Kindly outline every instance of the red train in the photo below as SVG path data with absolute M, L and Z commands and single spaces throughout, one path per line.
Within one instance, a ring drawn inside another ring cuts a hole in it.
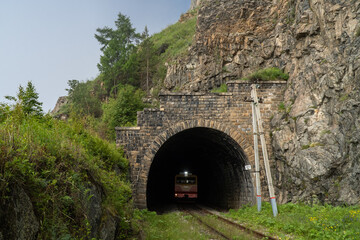
M 198 195 L 197 178 L 197 176 L 193 174 L 186 172 L 182 172 L 175 176 L 175 199 L 190 199 L 194 200 L 197 199 Z

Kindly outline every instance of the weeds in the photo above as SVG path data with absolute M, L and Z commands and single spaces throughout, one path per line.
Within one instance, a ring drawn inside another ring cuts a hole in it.
M 216 88 L 211 90 L 212 93 L 222 93 L 227 92 L 227 85 L 224 83 L 225 84 L 221 84 L 220 87 Z
M 257 212 L 256 206 L 242 208 L 238 210 L 230 210 L 228 216 L 237 220 L 245 224 L 250 225 L 255 228 L 260 228 L 264 227 L 268 229 L 270 233 L 276 234 L 283 239 L 359 239 L 360 233 L 360 206 L 344 207 L 335 207 L 328 205 L 323 206 L 319 205 L 315 205 L 311 206 L 303 204 L 298 204 L 290 203 L 278 206 L 279 214 L 275 219 L 272 215 L 270 203 L 263 203 L 263 207 L 261 212 Z

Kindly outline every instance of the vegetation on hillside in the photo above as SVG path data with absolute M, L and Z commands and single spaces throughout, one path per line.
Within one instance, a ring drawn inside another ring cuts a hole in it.
M 88 128 L 92 129 L 101 137 L 110 140 L 114 140 L 114 127 L 119 126 L 129 126 L 136 125 L 136 112 L 148 106 L 141 100 L 151 92 L 155 97 L 161 88 L 166 74 L 166 68 L 165 63 L 172 60 L 185 53 L 192 42 L 195 33 L 196 19 L 194 12 L 189 14 L 189 18 L 170 26 L 159 33 L 149 36 L 147 26 L 141 34 L 136 32 L 131 23 L 129 18 L 119 12 L 114 29 L 108 27 L 98 28 L 95 37 L 101 45 L 102 56 L 98 65 L 101 74 L 93 80 L 84 81 L 74 80 L 68 80 L 68 104 L 62 107 L 58 114 L 67 115 L 71 118 L 84 119 Z
M 157 35 L 150 37 L 147 28 L 140 34 L 133 28 L 129 18 L 120 13 L 115 23 L 115 28 L 98 28 L 95 36 L 101 45 L 102 56 L 98 65 L 101 74 L 92 80 L 82 81 L 74 79 L 68 81 L 68 102 L 57 114 L 68 115 L 68 121 L 59 121 L 43 113 L 35 88 L 30 81 L 25 89 L 20 86 L 18 94 L 14 97 L 6 97 L 14 102 L 12 105 L 0 103 L 0 216 L 10 215 L 8 206 L 13 196 L 15 188 L 23 189 L 29 197 L 33 205 L 36 217 L 40 224 L 38 239 L 89 239 L 93 237 L 94 224 L 91 219 L 91 200 L 94 196 L 94 187 L 101 190 L 101 206 L 103 210 L 101 221 L 113 217 L 118 221 L 117 233 L 118 238 L 128 238 L 133 229 L 131 225 L 132 211 L 130 186 L 127 181 L 128 163 L 123 154 L 114 144 L 106 141 L 114 142 L 114 127 L 119 126 L 128 126 L 135 125 L 137 112 L 148 106 L 142 100 L 154 86 L 161 86 L 166 73 L 165 62 L 187 51 L 195 31 L 195 16 L 169 27 Z M 11 234 L 4 229 L 9 223 L 1 216 L 0 223 L 0 233 Z
M 25 91 L 21 86 L 14 105 L 0 104 L 0 214 L 6 214 L 8 202 L 11 198 L 13 189 L 19 187 L 25 190 L 33 204 L 35 213 L 40 225 L 39 239 L 89 239 L 92 229 L 89 210 L 88 206 L 93 193 L 91 191 L 92 186 L 100 187 L 103 192 L 102 205 L 106 210 L 103 217 L 117 215 L 121 226 L 118 233 L 126 238 L 130 231 L 129 219 L 131 218 L 131 193 L 130 186 L 127 180 L 127 173 L 128 163 L 120 150 L 116 148 L 115 144 L 111 144 L 89 133 L 80 121 L 70 120 L 66 122 L 56 120 L 49 116 L 40 114 L 42 110 L 35 89 L 30 83 Z M 6 218 L 0 217 L 0 226 L 7 226 Z M 2 234 L 11 234 L 6 231 Z

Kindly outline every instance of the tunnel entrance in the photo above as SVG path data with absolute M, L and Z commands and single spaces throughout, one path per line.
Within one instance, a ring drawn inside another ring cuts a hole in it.
M 200 127 L 185 130 L 176 134 L 168 139 L 160 148 L 155 155 L 149 171 L 146 194 L 147 196 L 147 206 L 149 210 L 157 210 L 158 207 L 174 203 L 174 177 L 181 172 L 188 171 L 197 176 L 198 182 L 198 195 L 197 202 L 222 209 L 237 208 L 244 204 L 253 203 L 254 199 L 253 186 L 250 172 L 245 170 L 248 160 L 244 152 L 239 145 L 229 135 L 215 129 Z

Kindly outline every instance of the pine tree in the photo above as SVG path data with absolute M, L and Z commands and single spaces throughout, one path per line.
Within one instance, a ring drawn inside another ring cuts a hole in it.
M 155 67 L 157 62 L 157 56 L 155 53 L 155 49 L 154 44 L 150 39 L 147 26 L 146 25 L 143 34 L 142 32 L 142 37 L 143 41 L 140 46 L 139 52 L 139 56 L 141 67 L 140 65 L 141 71 L 141 78 L 142 82 L 145 82 L 145 84 L 141 84 L 146 86 L 145 88 L 147 92 L 149 92 L 149 88 L 152 81 L 151 80 L 153 75 L 155 71 Z
M 108 93 L 114 92 L 115 96 L 118 84 L 131 84 L 137 86 L 136 77 L 133 76 L 136 75 L 135 59 L 133 55 L 136 48 L 135 43 L 139 40 L 140 36 L 135 31 L 128 17 L 119 13 L 118 18 L 115 22 L 116 30 L 106 27 L 97 29 L 98 34 L 95 34 L 95 37 L 99 42 L 102 45 L 101 50 L 103 54 L 100 58 L 100 62 L 98 65 L 99 70 L 104 76 L 104 81 Z
M 31 81 L 28 81 L 26 89 L 24 89 L 20 84 L 19 89 L 19 90 L 17 94 L 17 97 L 7 96 L 6 97 L 8 100 L 12 100 L 16 102 L 16 105 L 20 107 L 22 109 L 23 113 L 27 115 L 41 116 L 43 115 L 42 104 L 44 104 L 38 101 L 39 95 L 36 91 L 35 87 L 32 83 Z

